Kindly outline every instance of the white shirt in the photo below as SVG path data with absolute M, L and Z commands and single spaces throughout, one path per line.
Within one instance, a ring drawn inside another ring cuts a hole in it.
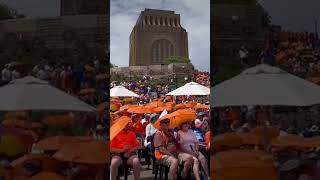
M 43 80 L 47 79 L 47 74 L 44 70 L 40 69 L 42 70 L 39 70 L 37 74 L 38 78 Z
M 19 79 L 20 77 L 20 73 L 18 71 L 14 70 L 12 73 L 12 79 Z
M 146 147 L 150 142 L 148 144 L 147 140 L 147 137 L 154 135 L 156 133 L 157 129 L 155 128 L 154 127 L 152 124 L 148 124 L 146 127 L 146 136 L 144 144 Z
M 247 58 L 248 52 L 244 50 L 240 50 L 239 53 L 240 58 Z
M 9 70 L 6 68 L 5 67 L 2 71 L 1 76 L 2 74 L 2 80 L 5 81 L 10 81 L 11 79 L 11 74 L 10 70 Z

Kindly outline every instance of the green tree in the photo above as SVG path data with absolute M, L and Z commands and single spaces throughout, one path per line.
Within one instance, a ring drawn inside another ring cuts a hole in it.
M 171 56 L 169 57 L 165 60 L 165 64 L 170 64 L 185 63 L 190 63 L 190 59 L 189 59 L 185 57 L 175 56 Z

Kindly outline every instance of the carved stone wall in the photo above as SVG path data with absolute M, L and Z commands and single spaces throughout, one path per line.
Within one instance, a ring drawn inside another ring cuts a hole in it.
M 129 58 L 129 66 L 139 66 L 158 65 L 165 64 L 165 59 L 171 56 L 179 56 L 189 58 L 188 49 L 188 35 L 186 30 L 181 26 L 180 21 L 180 15 L 173 12 L 175 11 L 170 11 L 150 9 L 146 9 L 142 11 L 130 35 L 130 40 L 129 45 L 130 49 Z

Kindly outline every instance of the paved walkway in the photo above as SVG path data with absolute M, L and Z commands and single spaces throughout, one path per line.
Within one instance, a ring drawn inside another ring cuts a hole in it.
M 152 166 L 151 164 L 148 171 L 147 166 L 148 165 L 145 165 L 144 161 L 142 161 L 142 165 L 140 173 L 141 177 L 140 180 L 154 180 L 154 174 L 152 174 Z M 128 180 L 134 180 L 134 178 L 132 174 L 132 170 L 131 172 L 129 172 Z M 124 178 L 122 175 L 121 180 L 124 180 Z

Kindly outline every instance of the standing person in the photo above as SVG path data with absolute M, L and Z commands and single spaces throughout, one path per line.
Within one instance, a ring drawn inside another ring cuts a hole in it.
M 241 46 L 240 50 L 239 51 L 239 55 L 241 63 L 243 66 L 247 66 L 248 64 L 248 57 L 249 53 L 247 49 L 246 50 L 245 46 Z
M 195 134 L 194 133 L 190 128 L 190 126 L 189 122 L 180 125 L 180 129 L 178 132 L 178 138 L 180 146 L 182 151 L 193 156 L 193 170 L 196 180 L 200 180 L 200 163 L 204 170 L 206 175 L 210 180 L 208 166 L 206 158 L 199 150 L 199 142 Z
M 205 146 L 205 133 L 202 128 L 203 123 L 200 121 L 202 120 L 196 119 L 194 123 L 195 125 L 196 126 L 192 129 L 195 134 L 195 135 L 199 142 L 199 145 L 204 146 Z
M 183 163 L 184 167 L 181 174 L 182 178 L 186 178 L 187 174 L 193 163 L 193 157 L 190 155 L 186 153 L 181 152 L 179 148 L 179 145 L 177 141 L 174 137 L 174 136 L 173 132 L 169 130 L 169 127 L 170 119 L 164 119 L 160 121 L 160 128 L 155 134 L 154 138 L 155 158 L 159 161 L 168 166 L 169 166 L 169 179 L 172 180 L 177 180 L 177 172 L 179 163 Z
M 135 132 L 131 131 L 130 124 L 128 124 L 124 130 L 123 130 L 111 140 L 110 145 L 110 151 L 112 155 L 111 163 L 110 168 L 110 179 L 112 180 L 116 180 L 118 175 L 118 170 L 121 164 L 125 161 L 127 161 L 127 164 L 131 165 L 133 168 L 133 172 L 134 178 L 135 180 L 139 180 L 140 178 L 140 161 L 137 155 L 136 154 L 139 148 L 139 142 L 136 137 Z
M 12 75 L 10 70 L 9 69 L 9 64 L 6 64 L 1 73 L 1 77 L 3 82 L 6 83 L 10 81 L 11 81 Z

